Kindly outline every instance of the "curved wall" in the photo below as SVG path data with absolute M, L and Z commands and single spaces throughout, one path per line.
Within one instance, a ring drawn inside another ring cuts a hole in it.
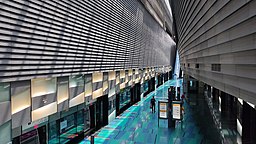
M 173 63 L 175 44 L 169 35 L 164 31 L 143 6 L 140 1 L 134 0 L 128 1 L 124 0 L 120 1 L 71 1 L 67 0 L 61 1 L 41 1 L 37 0 L 25 1 L 10 1 L 6 0 L 0 2 L 0 68 L 0 82 L 32 79 L 36 77 L 52 77 L 69 75 L 74 74 L 88 73 L 94 71 L 103 71 L 133 68 L 140 68 L 156 66 L 169 65 Z
M 180 56 L 181 66 L 184 71 L 190 75 L 208 84 L 232 95 L 243 99 L 251 103 L 256 104 L 256 16 L 256 1 L 254 0 L 172 0 L 172 9 L 175 16 L 178 37 L 179 41 L 177 45 Z

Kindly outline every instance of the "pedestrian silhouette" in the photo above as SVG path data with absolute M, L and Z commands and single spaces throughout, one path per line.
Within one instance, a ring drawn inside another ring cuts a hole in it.
M 150 106 L 152 110 L 152 114 L 154 112 L 155 114 L 155 101 L 156 101 L 154 97 L 154 95 L 151 99 L 151 105 Z

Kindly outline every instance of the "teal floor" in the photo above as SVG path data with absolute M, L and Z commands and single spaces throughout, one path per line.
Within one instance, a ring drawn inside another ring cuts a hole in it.
M 158 113 L 151 113 L 150 104 L 150 98 L 154 95 L 157 101 L 161 99 L 167 99 L 167 90 L 169 86 L 173 85 L 178 86 L 182 86 L 182 80 L 170 80 L 163 85 L 159 87 L 153 92 L 139 102 L 139 103 L 132 106 L 114 120 L 94 134 L 95 136 L 94 142 L 97 144 L 135 144 L 133 143 L 140 144 L 197 144 L 204 143 L 203 138 L 204 136 L 200 129 L 196 123 L 192 112 L 192 108 L 186 103 L 184 104 L 185 110 L 185 115 L 182 123 L 180 122 L 176 122 L 176 128 L 167 128 L 167 120 L 160 120 L 160 125 L 158 128 Z M 85 144 L 90 143 L 90 136 L 84 139 L 80 144 Z M 156 111 L 158 109 L 156 106 Z

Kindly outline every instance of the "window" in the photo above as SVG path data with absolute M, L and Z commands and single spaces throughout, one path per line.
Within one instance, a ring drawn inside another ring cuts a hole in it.
M 195 64 L 195 68 L 199 68 L 199 64 Z
M 212 71 L 221 71 L 221 64 L 212 64 L 211 67 Z
M 190 66 L 189 62 L 188 64 L 187 64 L 189 68 Z

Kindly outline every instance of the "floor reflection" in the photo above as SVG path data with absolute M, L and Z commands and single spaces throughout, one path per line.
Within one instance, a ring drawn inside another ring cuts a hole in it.
M 199 98 L 193 99 L 193 96 L 190 97 L 191 101 L 195 101 L 196 105 L 191 106 L 186 101 L 184 105 L 185 109 L 185 115 L 182 123 L 180 122 L 176 122 L 176 128 L 174 129 L 167 128 L 167 120 L 160 120 L 160 124 L 159 128 L 157 124 L 158 116 L 157 118 L 158 113 L 151 113 L 150 104 L 150 98 L 154 95 L 157 101 L 161 99 L 167 99 L 167 91 L 168 87 L 173 86 L 182 86 L 182 80 L 178 79 L 179 80 L 171 80 L 167 82 L 163 85 L 157 88 L 157 90 L 151 93 L 141 101 L 137 104 L 132 106 L 114 120 L 109 124 L 97 132 L 95 134 L 95 143 L 114 144 L 126 144 L 130 143 L 143 144 L 191 144 L 210 143 L 215 144 L 219 143 L 218 136 L 214 131 L 214 122 L 210 120 L 210 112 L 207 113 L 207 107 L 208 107 L 203 98 Z M 80 144 L 90 143 L 90 137 L 86 137 Z M 158 110 L 157 106 L 155 110 Z M 182 87 L 181 90 L 182 93 Z

